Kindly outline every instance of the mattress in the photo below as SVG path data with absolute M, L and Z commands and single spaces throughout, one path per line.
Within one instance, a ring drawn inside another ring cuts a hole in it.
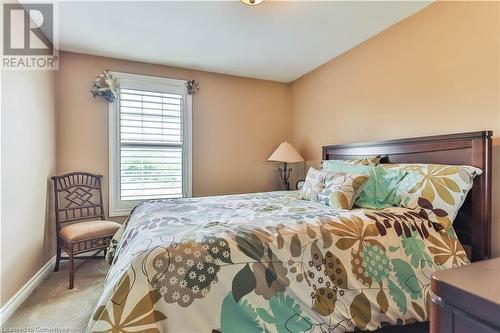
M 427 320 L 431 272 L 469 263 L 468 259 L 452 228 L 444 232 L 436 230 L 424 213 L 406 208 L 392 207 L 382 210 L 336 210 L 323 204 L 298 199 L 298 192 L 289 191 L 147 201 L 137 207 L 114 238 L 109 253 L 112 257 L 112 265 L 105 282 L 104 290 L 87 328 L 88 332 L 341 332 L 357 329 L 373 330 L 388 325 L 400 325 Z

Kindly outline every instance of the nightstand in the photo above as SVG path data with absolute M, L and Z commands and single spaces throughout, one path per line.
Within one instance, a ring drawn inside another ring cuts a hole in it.
M 500 257 L 449 270 L 436 272 L 432 275 L 431 288 L 433 293 L 430 318 L 430 333 L 473 333 L 477 332 L 494 333 L 500 333 Z

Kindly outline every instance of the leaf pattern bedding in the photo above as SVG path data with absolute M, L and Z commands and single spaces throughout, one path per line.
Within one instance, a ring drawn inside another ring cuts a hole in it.
M 226 333 L 291 332 L 341 332 L 359 329 L 373 330 L 382 326 L 405 324 L 428 319 L 429 284 L 431 272 L 469 263 L 468 259 L 453 230 L 440 232 L 417 210 L 393 207 L 382 210 L 336 210 L 323 204 L 298 199 L 298 192 L 270 192 L 251 194 L 163 200 L 146 202 L 136 208 L 127 222 L 117 234 L 110 252 L 114 255 L 102 295 L 87 328 L 88 332 L 220 332 Z

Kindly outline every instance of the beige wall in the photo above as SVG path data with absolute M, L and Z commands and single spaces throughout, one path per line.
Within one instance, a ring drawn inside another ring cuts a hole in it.
M 202 89 L 193 97 L 193 194 L 197 196 L 218 194 L 273 190 L 279 187 L 274 165 L 266 162 L 266 158 L 279 143 L 287 137 L 288 85 L 284 84 L 133 62 L 62 52 L 60 56 L 60 70 L 56 73 L 48 71 L 30 71 L 2 72 L 1 149 L 2 153 L 1 218 L 1 302 L 2 307 L 54 254 L 55 247 L 50 178 L 53 174 L 77 170 L 84 170 L 105 175 L 105 197 L 107 206 L 108 143 L 108 105 L 101 99 L 93 100 L 89 93 L 89 83 L 104 69 L 183 79 L 197 79 Z
M 422 11 L 399 23 L 292 83 L 290 93 L 290 118 L 289 138 L 312 165 L 319 165 L 322 145 L 407 137 L 490 129 L 500 137 L 500 65 L 500 2 L 439 2 L 431 5 Z M 495 255 L 500 255 L 500 194 L 500 148 L 496 146 L 494 150 L 494 197 L 493 246 Z
M 288 85 L 279 83 L 176 68 L 72 53 L 62 52 L 60 56 L 60 69 L 57 75 L 57 129 L 58 133 L 57 160 L 57 172 L 62 173 L 77 170 L 83 170 L 105 175 L 105 196 L 107 199 L 108 161 L 108 104 L 102 99 L 93 99 L 89 92 L 89 83 L 100 73 L 105 70 L 160 76 L 179 79 L 196 79 L 202 88 L 193 97 L 193 196 L 274 190 L 279 186 L 274 170 L 276 166 L 265 161 L 267 157 L 277 145 L 287 138 Z
M 2 71 L 1 90 L 1 212 L 1 305 L 5 304 L 55 253 L 54 225 L 50 217 L 52 210 L 50 195 L 49 179 L 55 170 L 55 73 L 51 71 Z

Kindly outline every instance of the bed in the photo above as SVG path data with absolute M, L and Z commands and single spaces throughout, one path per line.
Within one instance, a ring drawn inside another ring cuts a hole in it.
M 323 159 L 342 159 L 381 155 L 384 163 L 434 163 L 471 165 L 483 169 L 483 174 L 474 180 L 474 185 L 454 222 L 454 228 L 444 232 L 437 231 L 426 217 L 415 210 L 394 206 L 383 210 L 354 209 L 340 210 L 315 202 L 299 200 L 296 191 L 258 193 L 237 195 L 148 201 L 138 206 L 116 236 L 109 252 L 113 258 L 102 295 L 87 328 L 88 332 L 334 332 L 384 329 L 405 325 L 405 329 L 422 329 L 418 323 L 428 320 L 429 285 L 432 272 L 487 258 L 490 253 L 491 201 L 491 131 L 377 142 L 323 147 Z

